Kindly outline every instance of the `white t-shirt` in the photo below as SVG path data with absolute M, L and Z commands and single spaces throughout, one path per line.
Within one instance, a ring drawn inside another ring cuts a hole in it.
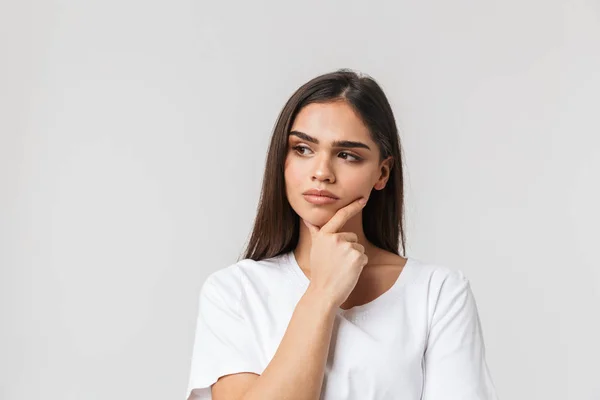
M 461 271 L 409 258 L 398 279 L 390 289 L 371 302 L 345 310 L 337 309 L 320 400 L 390 400 L 497 400 L 496 391 L 486 364 L 484 342 L 476 304 L 468 280 Z M 210 386 L 221 376 L 241 372 L 262 373 L 276 352 L 296 305 L 310 283 L 291 251 L 259 262 L 247 258 L 211 274 L 200 290 L 199 309 L 187 396 L 188 400 L 211 400 Z

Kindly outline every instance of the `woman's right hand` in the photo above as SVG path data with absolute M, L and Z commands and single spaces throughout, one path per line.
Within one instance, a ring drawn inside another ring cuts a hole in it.
M 311 236 L 310 265 L 310 281 L 309 290 L 316 292 L 320 296 L 326 296 L 333 306 L 338 307 L 345 302 L 356 285 L 363 268 L 368 263 L 368 258 L 364 253 L 365 249 L 363 245 L 359 244 L 357 234 L 350 232 L 338 232 L 348 220 L 362 210 L 364 206 L 359 199 L 338 210 L 334 216 L 324 225 L 320 228 L 304 220 L 303 221 L 308 228 Z

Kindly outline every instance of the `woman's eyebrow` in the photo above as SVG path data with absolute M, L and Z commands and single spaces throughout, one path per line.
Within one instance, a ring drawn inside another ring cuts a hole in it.
M 337 140 L 332 142 L 332 148 L 362 148 L 366 149 L 370 151 L 370 147 L 364 143 L 355 141 L 341 140 Z M 289 136 L 293 135 L 298 137 L 303 140 L 317 144 L 319 144 L 319 140 L 305 133 L 298 131 L 290 131 Z

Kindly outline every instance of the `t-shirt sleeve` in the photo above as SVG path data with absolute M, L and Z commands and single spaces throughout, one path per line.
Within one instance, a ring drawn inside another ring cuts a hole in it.
M 441 286 L 431 321 L 426 350 L 424 356 L 424 383 L 422 400 L 498 400 L 496 390 L 486 363 L 483 335 L 475 299 L 468 280 L 460 270 L 454 270 L 446 277 Z
M 239 280 L 232 280 L 215 279 L 210 275 L 201 288 L 199 299 L 198 313 L 188 388 L 186 394 L 188 400 L 212 400 L 211 385 L 217 381 L 219 377 L 230 374 L 244 372 L 262 373 L 259 354 L 257 350 L 258 345 L 251 330 L 240 312 L 240 304 L 242 293 L 242 288 Z

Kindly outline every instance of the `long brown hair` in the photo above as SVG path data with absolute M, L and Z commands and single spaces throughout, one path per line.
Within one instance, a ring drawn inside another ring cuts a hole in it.
M 292 95 L 283 108 L 275 124 L 268 151 L 260 198 L 253 230 L 242 258 L 248 258 L 256 261 L 273 257 L 295 249 L 299 239 L 299 216 L 290 205 L 286 195 L 284 173 L 284 165 L 288 149 L 288 136 L 296 116 L 301 109 L 310 103 L 324 103 L 334 101 L 345 101 L 355 110 L 369 130 L 380 151 L 380 162 L 389 156 L 393 157 L 389 179 L 384 189 L 373 191 L 362 211 L 363 230 L 367 239 L 376 246 L 399 255 L 399 241 L 405 256 L 404 202 L 402 152 L 396 124 L 391 107 L 382 89 L 372 77 L 345 68 L 333 72 L 321 75 L 304 84 Z

